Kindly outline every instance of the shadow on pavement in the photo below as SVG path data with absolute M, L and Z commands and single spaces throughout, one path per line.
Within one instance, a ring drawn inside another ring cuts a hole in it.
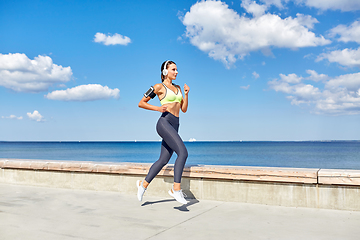
M 168 199 L 166 200 L 153 201 L 153 202 L 148 201 L 144 202 L 141 206 L 153 205 L 154 204 L 167 202 L 176 201 L 175 199 Z
M 174 207 L 174 209 L 185 212 L 189 211 L 188 207 L 195 204 L 199 203 L 200 202 L 196 199 L 190 199 L 188 203 L 178 207 Z M 141 206 L 144 207 L 144 206 L 156 204 L 161 203 L 176 201 L 175 199 L 165 199 L 167 200 L 151 201 L 153 202 L 149 201 L 144 202 Z
M 188 207 L 195 204 L 199 203 L 200 202 L 196 199 L 191 199 L 188 203 L 178 207 L 174 207 L 174 209 L 178 209 L 177 210 L 186 212 L 189 211 L 187 207 Z

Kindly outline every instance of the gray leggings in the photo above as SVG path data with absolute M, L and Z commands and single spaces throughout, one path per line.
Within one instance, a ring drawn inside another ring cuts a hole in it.
M 181 138 L 178 133 L 179 125 L 179 118 L 168 112 L 164 112 L 159 119 L 157 123 L 156 129 L 159 135 L 163 138 L 161 146 L 161 151 L 159 159 L 152 165 L 145 179 L 149 184 L 160 171 L 169 161 L 174 151 L 176 152 L 177 156 L 174 167 L 174 183 L 181 183 L 181 179 L 186 160 L 187 160 L 188 154 L 187 150 Z

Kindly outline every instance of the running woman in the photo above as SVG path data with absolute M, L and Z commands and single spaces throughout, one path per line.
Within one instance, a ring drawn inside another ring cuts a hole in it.
M 139 107 L 149 110 L 158 111 L 162 113 L 162 114 L 157 123 L 156 128 L 157 132 L 162 138 L 161 151 L 159 159 L 151 166 L 147 175 L 143 181 L 137 180 L 137 186 L 138 190 L 137 195 L 139 201 L 142 201 L 145 191 L 150 183 L 160 171 L 169 161 L 174 151 L 178 155 L 174 165 L 174 183 L 172 189 L 169 190 L 169 194 L 177 201 L 183 204 L 187 203 L 181 188 L 181 179 L 183 171 L 188 155 L 187 149 L 178 133 L 179 125 L 179 114 L 180 110 L 185 113 L 188 107 L 188 94 L 190 89 L 185 83 L 184 88 L 184 98 L 180 86 L 173 84 L 173 80 L 175 80 L 178 73 L 176 64 L 172 61 L 165 61 L 161 66 L 161 77 L 162 83 L 157 84 L 152 87 L 145 93 L 143 98 L 139 101 Z M 162 106 L 155 106 L 148 103 L 150 99 L 155 97 L 157 95 Z

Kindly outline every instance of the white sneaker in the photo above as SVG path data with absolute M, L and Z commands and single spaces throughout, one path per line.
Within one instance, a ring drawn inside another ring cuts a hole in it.
M 138 191 L 137 192 L 137 197 L 140 202 L 141 202 L 144 194 L 146 190 L 147 189 L 143 187 L 143 181 L 137 180 L 136 184 L 137 184 Z
M 178 191 L 175 191 L 172 187 L 172 189 L 168 191 L 169 195 L 173 197 L 177 201 L 183 204 L 187 204 L 187 202 L 185 198 L 183 197 L 187 197 L 185 193 L 182 192 L 182 189 Z

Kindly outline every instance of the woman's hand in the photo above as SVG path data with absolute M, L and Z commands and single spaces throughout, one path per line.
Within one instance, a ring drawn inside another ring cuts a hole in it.
M 187 95 L 190 89 L 187 84 L 184 84 L 184 91 L 185 95 Z
M 187 110 L 188 106 L 188 94 L 190 89 L 188 85 L 186 84 L 184 84 L 184 91 L 185 97 L 182 99 L 181 104 L 181 109 L 183 113 L 184 111 L 184 114 Z
M 166 112 L 167 108 L 167 105 L 163 105 L 161 106 L 160 106 L 158 111 L 163 113 Z

